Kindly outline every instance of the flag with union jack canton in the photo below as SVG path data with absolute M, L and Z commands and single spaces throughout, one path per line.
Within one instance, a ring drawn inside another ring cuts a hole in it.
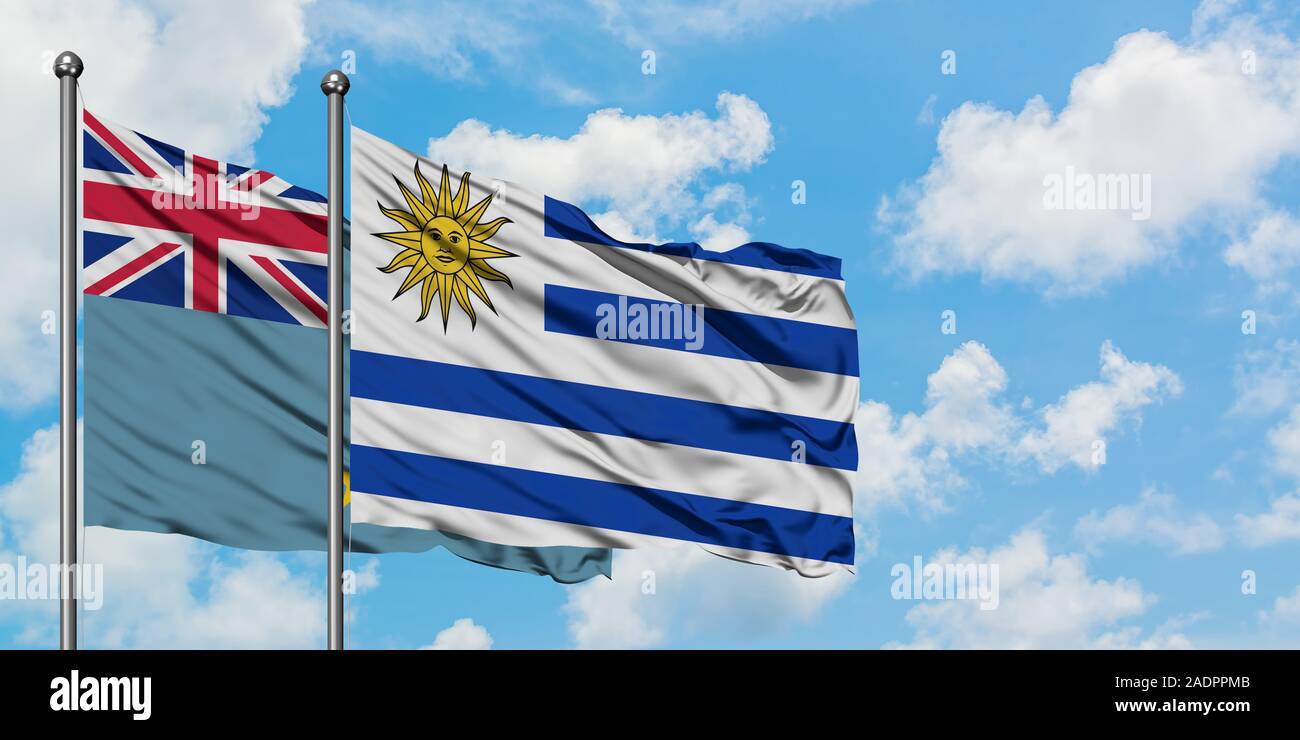
M 83 122 L 84 202 L 84 286 L 85 293 L 323 328 L 326 321 L 326 198 L 314 192 L 290 184 L 269 172 L 205 157 L 101 120 L 85 110 Z
M 83 112 L 82 140 L 85 373 L 85 524 L 130 530 L 181 533 L 228 546 L 269 551 L 324 549 L 326 522 L 326 385 L 327 199 L 265 171 L 202 156 Z M 468 560 L 572 582 L 611 572 L 609 549 L 569 547 L 529 548 L 507 547 L 442 533 L 360 524 L 348 529 L 357 552 L 424 551 L 440 545 Z

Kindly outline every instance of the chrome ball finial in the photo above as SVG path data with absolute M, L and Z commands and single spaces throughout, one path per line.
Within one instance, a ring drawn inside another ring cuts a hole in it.
M 56 76 L 60 78 L 67 76 L 78 78 L 83 71 L 84 67 L 82 60 L 76 53 L 69 51 L 65 51 L 56 57 L 53 65 L 53 69 Z
M 346 74 L 338 70 L 332 70 L 326 73 L 322 79 L 320 86 L 322 91 L 326 95 L 336 94 L 346 95 L 350 87 L 350 82 Z

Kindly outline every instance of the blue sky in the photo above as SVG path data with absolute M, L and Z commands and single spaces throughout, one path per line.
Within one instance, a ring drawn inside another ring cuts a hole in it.
M 86 105 L 114 121 L 217 156 L 246 157 L 295 184 L 324 189 L 324 101 L 316 86 L 323 71 L 355 58 L 348 108 L 355 124 L 409 149 L 509 169 L 496 175 L 577 200 L 611 230 L 717 245 L 737 235 L 841 256 L 860 336 L 863 468 L 855 500 L 861 545 L 856 576 L 812 581 L 687 550 L 616 554 L 614 582 L 565 587 L 540 578 L 477 567 L 441 552 L 353 559 L 367 586 L 353 600 L 352 647 L 484 646 L 500 647 L 1199 647 L 1300 645 L 1300 462 L 1300 362 L 1294 270 L 1300 263 L 1300 224 L 1294 219 L 1300 148 L 1300 46 L 1295 14 L 1263 4 L 1219 2 L 987 3 L 821 0 L 792 9 L 736 0 L 650 6 L 609 0 L 554 8 L 540 3 L 321 3 L 245 9 L 263 22 L 251 37 L 235 13 L 124 2 L 105 10 L 6 10 L 13 67 L 32 70 L 11 140 L 37 143 L 8 153 L 54 175 L 49 137 L 54 81 L 37 73 L 41 55 L 56 47 L 82 51 Z M 166 535 L 121 536 L 91 529 L 86 547 L 131 573 L 85 623 L 87 646 L 323 645 L 322 559 L 317 555 L 251 556 Z M 0 384 L 0 507 L 0 555 L 41 549 L 53 494 L 35 434 L 56 422 L 51 341 L 10 319 L 0 346 L 13 361 Z M 1068 165 L 1085 172 L 1150 174 L 1151 220 L 1136 221 L 1126 212 L 1049 212 L 1041 206 L 1042 178 Z M 999 563 L 1001 605 L 891 599 L 892 567 L 917 557 Z M 43 191 L 14 194 L 15 258 L 50 276 L 53 180 L 41 174 Z M 673 152 L 672 126 L 712 133 L 744 153 L 696 152 L 693 165 L 645 176 L 637 151 Z M 54 609 L 0 603 L 0 645 L 41 648 L 54 640 Z M 26 321 L 54 299 L 4 277 L 5 312 Z M 733 120 L 715 108 L 724 92 L 742 96 L 762 120 Z M 549 168 L 555 147 L 599 164 L 603 174 Z M 621 147 L 582 132 L 593 115 L 630 136 Z M 102 48 L 112 30 L 144 39 L 134 59 Z M 301 610 L 310 624 L 285 627 L 284 610 Z M 656 572 L 656 594 L 640 590 L 644 570 Z M 807 203 L 792 203 L 792 182 L 806 184 Z M 1256 333 L 1242 333 L 1245 310 L 1256 312 Z M 152 581 L 167 584 L 143 600 L 133 595 Z M 956 334 L 942 331 L 946 310 L 956 312 Z M 944 51 L 955 52 L 955 74 L 944 74 Z M 1245 570 L 1255 573 L 1254 593 L 1242 592 Z M 643 74 L 645 51 L 653 51 L 655 74 Z M 1104 442 L 1104 465 L 1092 457 L 1094 440 Z

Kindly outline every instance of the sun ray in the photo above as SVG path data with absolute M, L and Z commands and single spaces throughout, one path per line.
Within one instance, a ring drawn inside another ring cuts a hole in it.
M 476 326 L 476 316 L 475 311 L 470 301 L 466 285 L 461 278 L 465 271 L 461 272 L 449 277 L 449 281 L 452 285 L 453 291 L 457 302 L 470 318 L 472 327 Z
M 513 221 L 505 217 L 500 217 L 486 224 L 481 224 L 472 229 L 469 234 L 472 239 L 483 241 L 490 239 L 504 225 Z
M 433 272 L 433 268 L 426 263 L 422 263 L 411 269 L 403 283 L 393 298 L 398 297 L 422 280 L 427 278 Z
M 487 293 L 485 288 L 479 280 L 473 269 L 459 271 L 456 275 L 457 280 L 463 283 L 489 307 L 496 314 L 496 310 L 491 301 Z
M 418 230 L 412 231 L 381 233 L 374 235 L 403 247 L 418 249 L 421 243 L 422 232 Z
M 412 214 L 398 209 L 388 209 L 379 204 L 381 212 L 388 217 L 396 222 L 406 230 L 416 231 L 420 231 L 420 224 Z
M 469 252 L 470 259 L 486 259 L 517 256 L 515 254 L 478 240 L 471 239 L 471 244 Z
M 422 223 L 426 223 L 434 217 L 434 215 L 425 204 L 410 191 L 400 180 L 395 177 L 401 192 L 408 205 L 412 214 Z
M 503 282 L 512 287 L 512 284 L 508 276 L 492 267 L 487 263 L 479 259 L 472 259 L 469 263 L 472 271 L 480 276 L 489 280 Z
M 395 271 L 404 267 L 410 267 L 416 264 L 422 257 L 421 252 L 417 249 L 406 249 L 397 254 L 387 266 L 378 269 L 386 273 L 390 273 Z
M 422 203 L 435 215 L 439 215 L 437 208 L 438 200 L 438 196 L 431 183 L 422 173 L 417 162 L 415 166 L 415 174 L 418 186 L 420 191 Z
M 481 201 L 456 219 L 467 232 L 471 231 L 477 227 L 480 218 L 492 201 L 493 195 L 489 194 Z
M 426 318 L 430 310 L 433 298 L 438 289 L 436 281 L 426 278 L 421 293 L 422 311 L 417 321 L 421 321 Z
M 445 164 L 442 169 L 441 180 L 437 204 L 437 213 L 441 216 L 454 216 L 451 199 L 452 199 L 449 178 L 448 168 Z
M 436 275 L 441 312 L 444 326 L 444 331 L 446 331 L 450 310 L 450 290 L 447 288 L 450 281 L 450 276 L 439 271 Z
M 470 173 L 465 171 L 462 176 L 457 194 L 452 204 L 452 213 L 450 214 L 453 218 L 463 214 L 467 206 L 470 195 L 469 179 Z

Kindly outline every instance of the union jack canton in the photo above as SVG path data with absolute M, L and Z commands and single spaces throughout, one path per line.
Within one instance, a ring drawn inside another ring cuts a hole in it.
M 327 320 L 327 208 L 324 196 L 288 183 L 270 173 L 204 157 L 107 122 L 83 110 L 83 215 L 84 293 L 322 328 Z

